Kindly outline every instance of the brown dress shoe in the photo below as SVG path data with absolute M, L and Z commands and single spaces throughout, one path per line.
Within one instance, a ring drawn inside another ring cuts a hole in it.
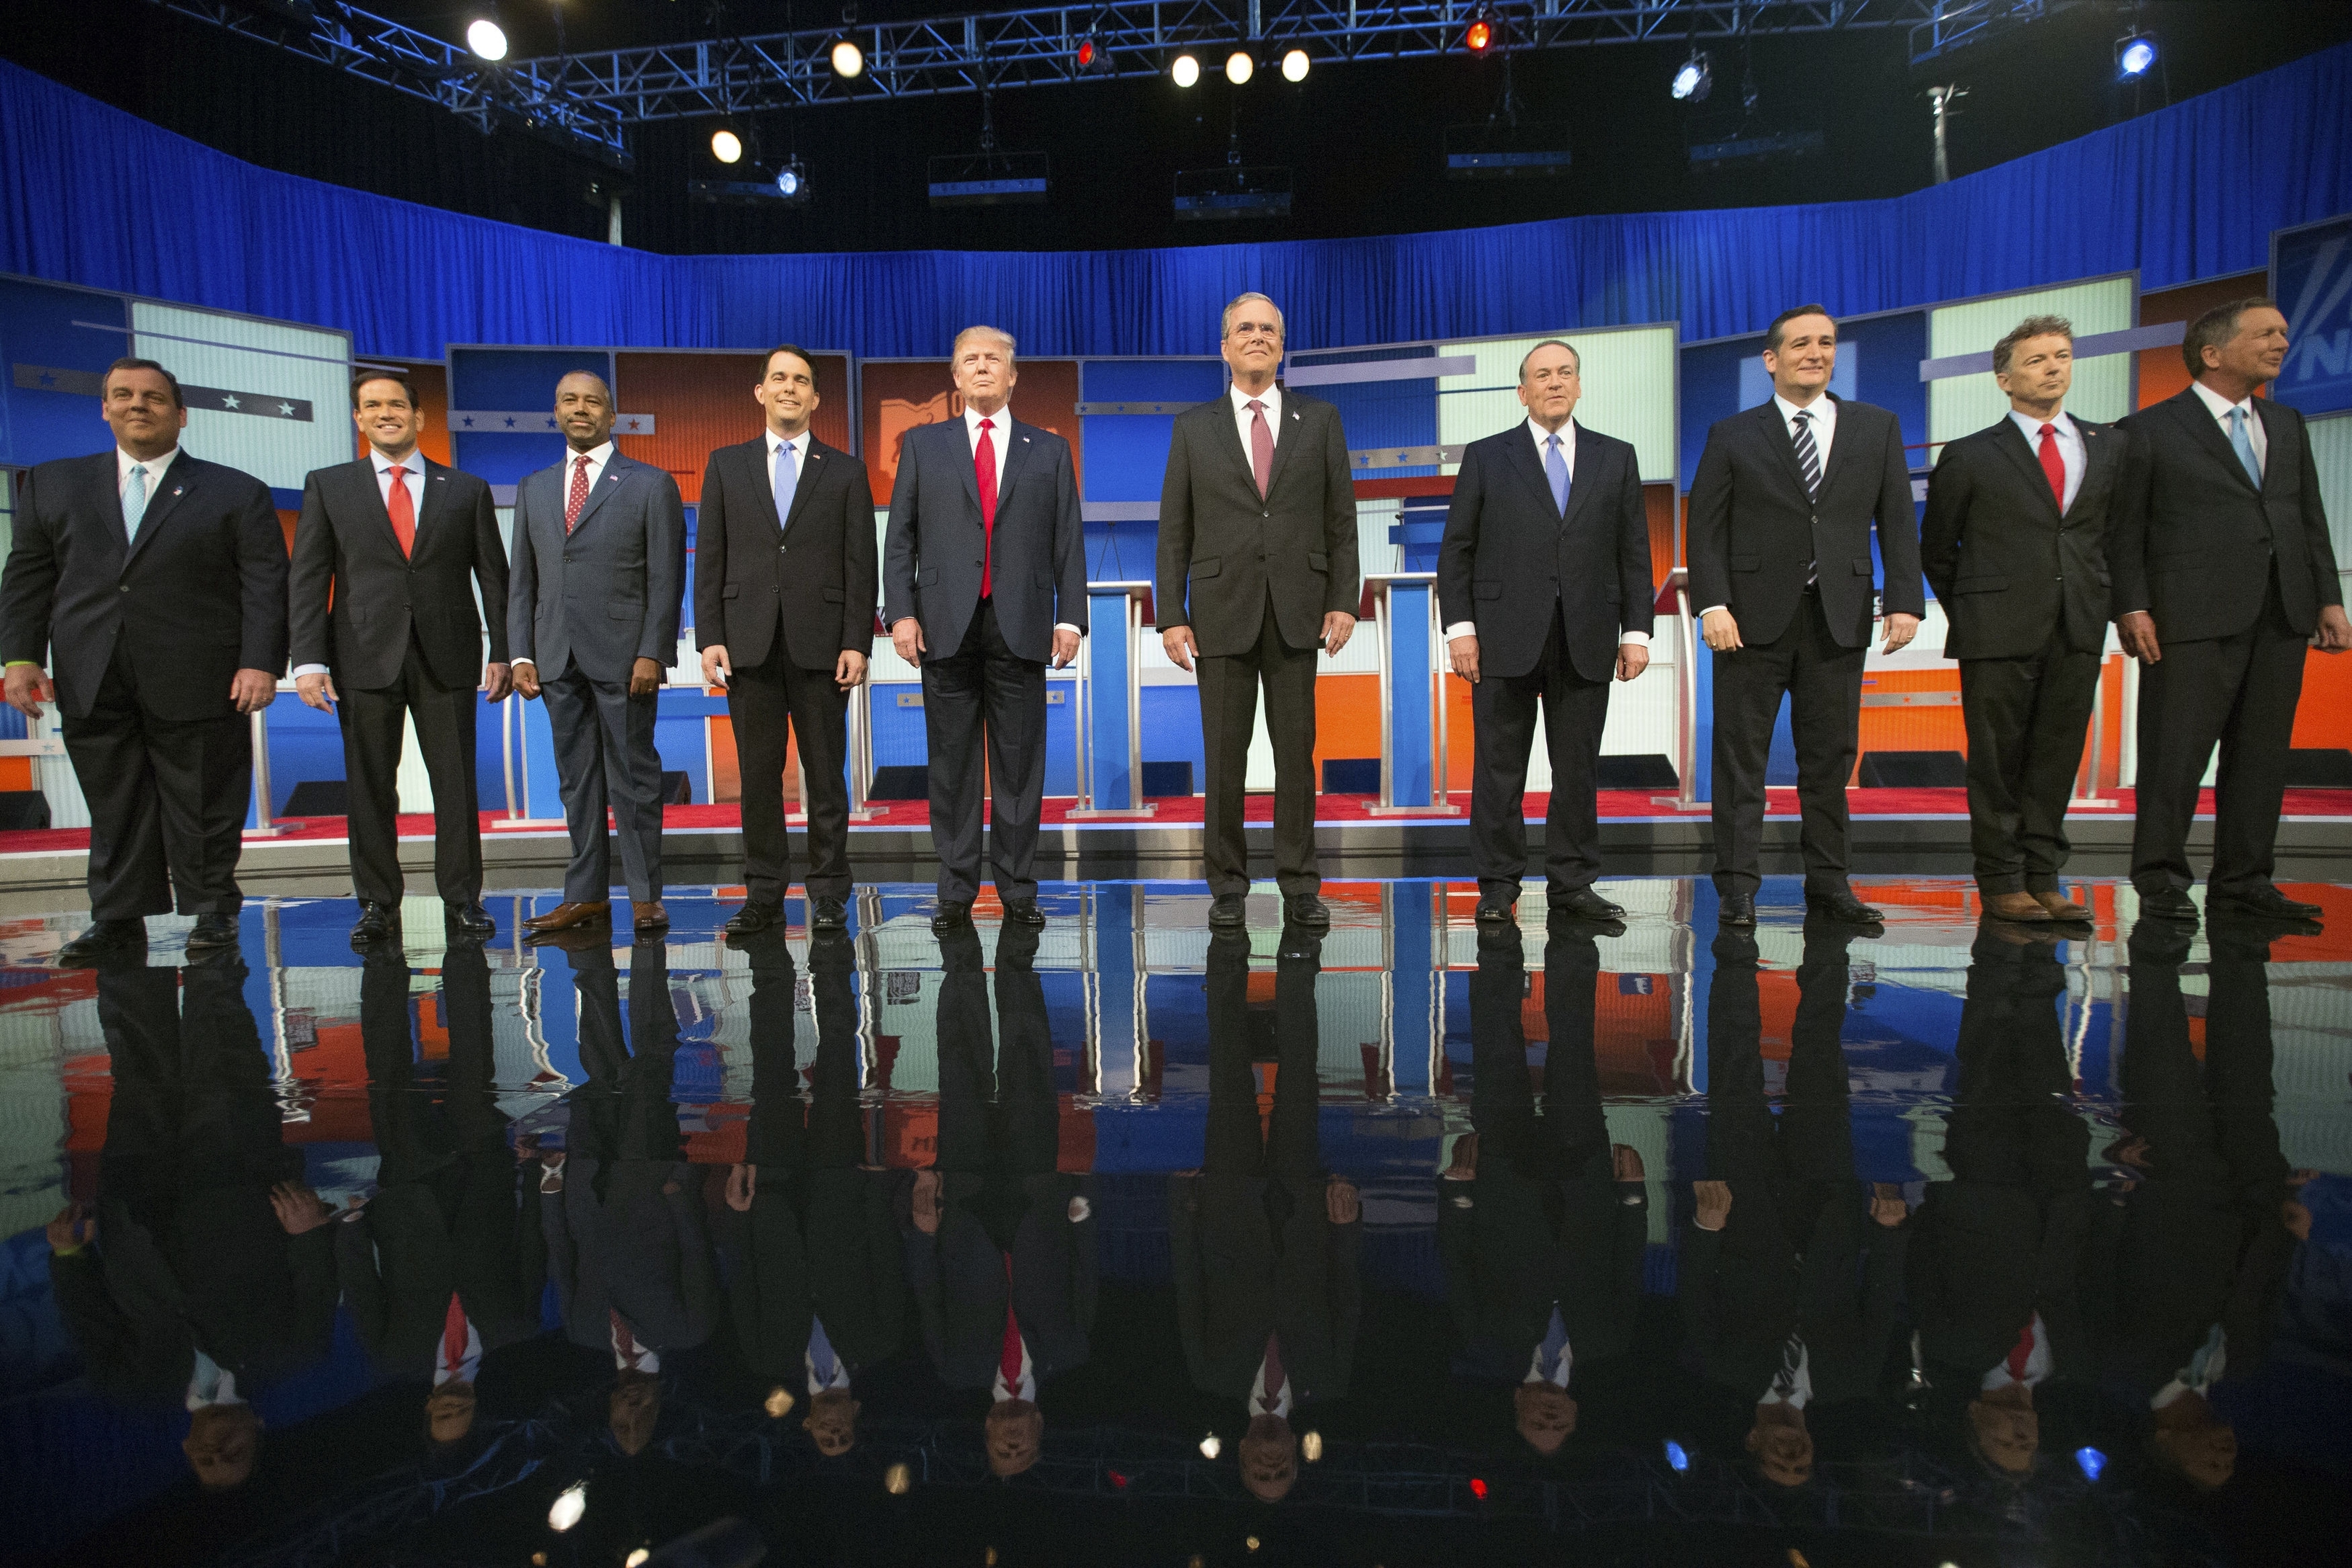
M 671 922 L 662 903 L 656 900 L 634 906 L 634 930 L 639 933 L 650 933 L 667 930 Z
M 2089 908 L 2070 899 L 2061 890 L 2039 890 L 2031 894 L 2053 920 L 2079 922 L 2091 921 L 2094 915 Z
M 526 930 L 533 931 L 556 931 L 608 921 L 610 916 L 610 903 L 603 900 L 592 901 L 565 901 L 548 912 L 526 919 L 522 923 Z
M 1997 920 L 2022 922 L 2047 922 L 2053 917 L 2032 894 L 2018 891 L 1983 895 L 1982 905 L 1986 915 Z

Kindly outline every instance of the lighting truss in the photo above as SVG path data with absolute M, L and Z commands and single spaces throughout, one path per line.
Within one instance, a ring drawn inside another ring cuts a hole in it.
M 1911 64 L 1918 66 L 1969 46 L 2074 8 L 2083 0 L 1944 0 L 1931 8 L 1935 14 L 1913 25 L 1910 35 Z

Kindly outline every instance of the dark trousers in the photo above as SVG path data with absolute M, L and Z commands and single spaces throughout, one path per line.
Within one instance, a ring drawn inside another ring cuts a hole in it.
M 466 904 L 478 898 L 482 878 L 476 752 L 477 691 L 439 686 L 413 637 L 397 683 L 383 689 L 341 689 L 337 709 L 346 766 L 350 851 L 355 894 L 363 902 L 395 903 L 405 888 L 397 847 L 398 769 L 404 741 L 404 718 L 413 714 L 420 752 L 430 778 L 435 809 L 435 873 L 436 889 L 445 903 Z
M 1202 1169 L 1212 1180 L 1271 1177 L 1298 1183 L 1312 1182 L 1322 1171 L 1318 1142 L 1318 1005 L 1316 992 L 1320 965 L 1317 959 L 1277 958 L 1271 1034 L 1276 1050 L 1271 1110 L 1262 1123 L 1255 1064 L 1259 1037 L 1250 1003 L 1247 953 L 1222 945 L 1210 953 L 1205 978 L 1210 1037 L 1210 1089 Z
M 93 917 L 102 920 L 137 918 L 177 910 L 182 914 L 234 913 L 242 906 L 235 874 L 251 800 L 250 720 L 240 714 L 193 721 L 163 720 L 143 707 L 138 677 L 119 642 L 87 716 L 62 718 L 63 740 L 88 804 L 91 822 L 88 884 Z
M 1752 893 L 1760 882 L 1760 841 L 1767 802 L 1765 783 L 1771 735 L 1784 692 L 1789 697 L 1799 773 L 1802 857 L 1808 890 L 1838 891 L 1847 888 L 1848 848 L 1846 790 L 1857 756 L 1860 688 L 1867 647 L 1844 647 L 1832 636 L 1818 594 L 1809 589 L 1790 625 L 1777 640 L 1714 655 L 1714 722 L 1711 771 L 1716 884 L 1720 894 Z
M 1205 754 L 1205 856 L 1208 883 L 1213 895 L 1245 894 L 1249 889 L 1245 825 L 1245 788 L 1249 751 L 1255 730 L 1259 688 L 1263 682 L 1276 766 L 1275 850 L 1277 885 L 1285 897 L 1315 894 L 1321 883 L 1314 840 L 1316 711 L 1314 691 L 1318 647 L 1292 648 L 1283 639 L 1271 601 L 1265 608 L 1258 644 L 1242 654 L 1196 658 Z
M 982 971 L 978 935 L 968 928 L 944 941 L 935 1025 L 939 1068 L 938 1168 L 944 1172 L 983 1174 L 1000 1180 L 990 1202 L 1008 1198 L 1001 1178 L 1051 1175 L 1058 1164 L 1059 1110 L 1053 1086 L 1053 1046 L 1047 1031 L 1041 980 L 1029 961 L 1000 952 L 995 978 L 997 1031 L 991 1028 L 988 975 Z M 992 1226 L 1009 1240 L 1013 1226 Z
M 1527 1062 L 1522 1012 L 1527 973 L 1518 962 L 1482 963 L 1472 977 L 1470 995 L 1474 1009 L 1471 1124 L 1479 1136 L 1478 1173 L 1526 1180 L 1560 1180 L 1597 1173 L 1607 1179 L 1610 1142 L 1598 1082 L 1594 1041 L 1599 953 L 1594 937 L 1563 932 L 1548 940 L 1545 959 L 1545 1011 L 1549 1033 L 1540 1109 Z
M 1597 817 L 1597 772 L 1612 682 L 1587 680 L 1575 670 L 1566 653 L 1561 616 L 1556 607 L 1544 651 L 1533 671 L 1514 679 L 1485 675 L 1472 689 L 1475 736 L 1472 827 L 1474 859 L 1483 898 L 1516 901 L 1526 869 L 1525 784 L 1537 715 L 1542 712 L 1552 776 L 1545 837 L 1547 882 L 1554 897 L 1589 887 L 1599 876 L 1601 860 Z
M 747 1130 L 747 1161 L 762 1168 L 761 1191 L 781 1190 L 794 1172 L 856 1167 L 868 1156 L 864 1110 L 858 1100 L 860 1045 L 850 964 L 813 954 L 811 971 L 815 1037 L 809 1096 L 803 1099 L 796 1033 L 796 970 L 779 931 L 771 943 L 755 939 L 750 955 L 753 984 L 749 1005 L 752 1061 L 751 1103 Z
M 2252 628 L 2232 637 L 2162 644 L 2160 660 L 2142 669 L 2137 713 L 2138 763 L 2131 877 L 2143 891 L 2191 886 L 2195 879 L 2187 857 L 2187 840 L 2205 766 L 2218 742 L 2221 749 L 2210 888 L 2243 889 L 2269 884 L 2274 865 L 2274 844 L 2294 722 L 2304 676 L 2307 638 L 2287 625 L 2281 604 L 2274 574 L 2263 612 Z
M 2071 848 L 2063 827 L 2100 676 L 2101 654 L 2074 648 L 2062 624 L 2041 651 L 2021 658 L 1965 659 L 1959 665 L 1968 749 L 1967 781 L 1975 876 L 1985 894 L 2055 890 Z
M 740 763 L 745 875 L 751 901 L 780 905 L 792 881 L 782 786 L 789 737 L 798 741 L 803 795 L 807 819 L 807 895 L 846 899 L 851 887 L 846 844 L 849 801 L 845 773 L 847 694 L 836 685 L 832 669 L 810 670 L 792 662 L 780 631 L 768 658 L 759 666 L 735 669 L 727 693 Z
M 1045 751 L 1045 664 L 1016 656 L 1003 639 L 991 599 L 982 599 L 960 648 L 945 656 L 928 654 L 921 662 L 931 831 L 940 864 L 937 895 L 941 900 L 970 901 L 977 893 L 981 868 L 981 799 L 984 788 L 990 798 L 989 864 L 1002 900 L 1034 899 L 1034 863 L 1042 807 Z M 982 732 L 985 736 L 986 772 L 982 771 Z
M 635 902 L 658 901 L 663 885 L 661 859 L 661 764 L 654 740 L 657 694 L 631 697 L 626 682 L 593 681 L 574 665 L 555 679 L 542 682 L 572 846 L 563 894 L 566 901 L 605 901 L 612 886 L 607 813 L 619 837 L 629 897 Z

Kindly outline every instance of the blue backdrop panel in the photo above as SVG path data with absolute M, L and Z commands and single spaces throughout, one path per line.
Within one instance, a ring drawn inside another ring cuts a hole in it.
M 1437 441 L 1437 381 L 1433 378 L 1332 384 L 1302 388 L 1302 393 L 1331 402 L 1340 413 L 1349 449 L 1433 446 Z M 1318 366 L 1434 358 L 1437 350 L 1431 343 L 1358 351 L 1299 354 L 1291 361 L 1294 366 Z M 1360 477 L 1387 479 L 1433 476 L 1440 470 L 1434 466 L 1385 468 Z
M 1092 414 L 1082 416 L 1083 501 L 1154 505 L 1160 499 L 1171 441 L 1171 414 Z M 1221 395 L 1227 376 L 1221 360 L 1171 359 L 1167 360 L 1087 360 L 1080 363 L 1080 397 L 1085 403 L 1132 403 L 1190 405 Z M 1146 519 L 1088 521 L 1085 528 L 1089 580 L 1098 582 L 1147 580 L 1153 574 L 1157 524 Z
M 2309 415 L 2352 408 L 2352 216 L 2276 237 L 2272 268 L 2272 292 L 2289 315 L 2291 349 L 2271 395 Z
M 1142 760 L 1146 763 L 1189 761 L 1192 765 L 1192 785 L 1196 794 L 1205 788 L 1205 746 L 1197 687 L 1190 684 L 1145 685 L 1140 692 L 1139 709 L 1142 729 Z
M 100 418 L 99 399 L 90 392 L 69 386 L 60 372 L 102 374 L 112 361 L 125 353 L 126 336 L 113 328 L 128 328 L 127 304 L 121 297 L 18 279 L 0 279 L 0 462 L 26 467 L 59 458 L 105 451 L 113 438 Z
M 1089 595 L 1087 651 L 1093 704 L 1089 768 L 1093 783 L 1093 805 L 1098 808 L 1130 808 L 1142 805 L 1140 779 L 1130 774 L 1130 723 L 1127 702 L 1132 650 L 1126 632 L 1130 604 L 1126 593 Z
M 454 458 L 457 466 L 497 486 L 509 486 L 561 459 L 565 442 L 551 422 L 555 386 L 564 374 L 583 369 L 613 382 L 613 354 L 595 349 L 480 348 L 454 347 L 448 350 L 449 386 Z M 514 416 L 543 408 L 551 411 L 548 423 L 534 430 L 522 417 L 500 418 L 496 428 L 483 428 L 457 416 L 460 412 Z
M 1838 366 L 1831 388 L 1837 395 L 1885 406 L 1899 416 L 1913 468 L 1925 468 L 1927 421 L 1926 384 L 1918 380 L 1918 364 L 1927 355 L 1927 326 L 1926 311 L 1908 311 L 1841 322 Z M 1680 362 L 1681 490 L 1689 492 L 1710 426 L 1744 409 L 1759 406 L 1771 395 L 1769 379 L 1762 366 L 1763 335 L 1759 334 L 1683 348 Z

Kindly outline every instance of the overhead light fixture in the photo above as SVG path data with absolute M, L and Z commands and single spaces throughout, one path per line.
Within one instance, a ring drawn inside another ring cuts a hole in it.
M 853 40 L 845 37 L 835 41 L 830 51 L 830 63 L 835 74 L 844 79 L 854 79 L 864 72 L 865 59 L 861 47 Z
M 1179 220 L 1234 220 L 1248 218 L 1286 218 L 1291 215 L 1293 172 L 1289 166 L 1250 166 L 1231 163 L 1221 167 L 1177 172 L 1174 179 L 1173 215 Z
M 808 181 L 804 164 L 795 156 L 778 171 L 773 183 L 778 193 L 787 202 L 805 202 L 808 193 Z
M 1090 33 L 1080 38 L 1075 51 L 1075 63 L 1080 74 L 1109 75 L 1113 69 L 1111 52 L 1100 36 Z
M 740 137 L 731 129 L 722 128 L 713 132 L 710 142 L 710 148 L 713 157 L 721 163 L 731 164 L 738 163 L 743 155 L 743 145 Z
M 2134 31 L 2116 40 L 2116 59 L 2119 78 L 2127 79 L 2140 78 L 2158 62 L 2158 46 L 2153 37 Z
M 1471 22 L 1464 36 L 1464 45 L 1473 54 L 1484 54 L 1492 47 L 1495 37 L 1495 26 L 1487 18 L 1480 17 Z
M 1224 74 L 1231 84 L 1237 86 L 1245 85 L 1254 76 L 1255 63 L 1247 52 L 1238 49 L 1230 53 L 1224 66 Z
M 1558 176 L 1573 164 L 1569 129 L 1564 123 L 1524 120 L 1502 124 L 1492 120 L 1448 127 L 1444 134 L 1445 173 L 1447 179 L 1503 179 Z
M 1711 90 L 1711 59 L 1706 51 L 1694 48 L 1689 57 L 1677 69 L 1671 79 L 1670 91 L 1674 100 L 1695 102 L 1705 101 Z
M 929 160 L 929 198 L 932 207 L 949 207 L 1045 203 L 1049 199 L 1050 172 L 1048 156 L 1045 152 L 1008 153 L 990 150 L 979 153 L 936 156 Z
M 1284 54 L 1281 64 L 1281 72 L 1286 80 L 1295 83 L 1302 82 L 1309 73 L 1311 63 L 1309 56 L 1304 48 L 1294 47 Z
M 1189 52 L 1178 55 L 1171 64 L 1171 77 L 1175 86 L 1181 89 L 1189 89 L 1196 85 L 1200 76 L 1200 65 L 1197 58 Z
M 478 58 L 486 61 L 496 62 L 505 59 L 509 50 L 509 42 L 503 30 L 496 21 L 488 17 L 480 17 L 470 23 L 466 35 L 469 49 Z

